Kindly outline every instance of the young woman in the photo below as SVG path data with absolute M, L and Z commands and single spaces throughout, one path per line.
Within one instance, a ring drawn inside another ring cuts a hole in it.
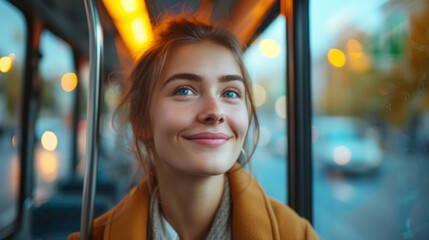
M 165 21 L 157 27 L 154 40 L 135 66 L 129 77 L 131 86 L 123 101 L 129 108 L 128 119 L 132 126 L 137 157 L 147 176 L 114 208 L 95 220 L 91 239 L 299 239 L 318 239 L 309 223 L 283 204 L 267 197 L 259 184 L 241 167 L 249 161 L 255 146 L 249 151 L 245 151 L 247 138 L 257 139 L 258 123 L 251 89 L 251 83 L 243 62 L 241 46 L 233 36 L 224 30 L 182 17 Z M 75 233 L 68 239 L 79 239 L 79 234 Z

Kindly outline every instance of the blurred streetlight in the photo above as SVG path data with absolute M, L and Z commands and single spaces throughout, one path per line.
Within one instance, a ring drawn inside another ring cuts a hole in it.
M 52 132 L 50 131 L 45 131 L 42 136 L 41 139 L 41 143 L 44 149 L 45 149 L 49 151 L 53 151 L 56 149 L 58 142 L 57 136 Z
M 75 73 L 67 73 L 65 74 L 64 74 L 61 80 L 61 85 L 64 91 L 69 92 L 73 91 L 76 88 L 77 84 L 77 77 Z
M 346 59 L 345 55 L 341 50 L 337 49 L 330 49 L 327 56 L 328 60 L 332 65 L 336 67 L 341 67 L 345 65 Z
M 13 57 L 7 56 L 0 58 L 0 71 L 4 73 L 8 72 L 12 66 L 13 61 L 12 58 Z
M 274 58 L 278 56 L 280 52 L 280 47 L 278 43 L 274 40 L 270 39 L 265 39 L 261 41 L 259 45 L 261 51 L 263 55 L 269 58 Z

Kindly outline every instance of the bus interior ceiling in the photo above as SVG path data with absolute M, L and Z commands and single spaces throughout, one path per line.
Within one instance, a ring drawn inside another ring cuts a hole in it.
M 221 0 L 217 1 L 213 0 L 146 0 L 146 7 L 152 26 L 165 15 L 177 15 L 183 13 L 188 13 L 197 14 L 201 18 L 205 18 L 210 22 L 219 23 L 225 26 L 243 42 L 249 45 L 280 13 L 280 0 Z M 24 13 L 28 13 L 42 20 L 44 27 L 66 41 L 72 47 L 76 54 L 87 58 L 89 53 L 89 38 L 87 20 L 85 10 L 84 1 L 78 0 L 8 0 L 22 10 Z M 128 66 L 133 59 L 130 53 L 134 49 L 127 49 L 111 17 L 105 7 L 103 3 L 110 0 L 97 0 L 98 4 L 101 21 L 103 28 L 104 48 L 103 69 L 105 73 L 120 69 L 121 67 Z

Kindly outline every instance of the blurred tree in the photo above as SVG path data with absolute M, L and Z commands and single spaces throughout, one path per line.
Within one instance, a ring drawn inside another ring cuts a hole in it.
M 348 29 L 337 42 L 336 48 L 344 52 L 346 59 L 344 66 L 336 67 L 325 60 L 327 67 L 326 90 L 318 102 L 322 114 L 357 116 L 369 119 L 382 118 L 390 125 L 398 127 L 414 123 L 424 111 L 429 110 L 429 92 L 428 86 L 429 53 L 429 1 L 423 1 L 424 6 L 417 11 L 406 12 L 408 8 L 389 7 L 385 8 L 383 14 L 385 18 L 380 30 L 373 36 L 353 27 Z M 402 1 L 394 4 L 409 4 Z

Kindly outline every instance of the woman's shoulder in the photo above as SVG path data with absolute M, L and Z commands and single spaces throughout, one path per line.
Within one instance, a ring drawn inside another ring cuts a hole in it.
M 148 213 L 148 207 L 150 195 L 146 180 L 143 180 L 135 187 L 113 208 L 96 219 L 94 220 L 93 225 L 91 239 L 99 240 L 100 239 L 116 239 L 117 234 L 125 236 L 132 234 L 133 235 L 146 236 L 146 229 Z M 68 236 L 68 240 L 78 240 L 80 237 L 80 233 L 74 233 Z M 136 227 L 137 224 L 140 227 Z
M 318 239 L 317 235 L 311 225 L 306 219 L 301 217 L 292 209 L 288 206 L 281 202 L 277 200 L 270 198 L 270 203 L 272 207 L 277 223 L 279 227 L 280 236 L 289 236 L 294 235 L 293 239 L 307 239 L 309 240 Z
M 103 239 L 105 227 L 107 225 L 105 224 L 109 218 L 111 211 L 109 211 L 99 217 L 94 221 L 91 238 L 92 239 L 98 240 L 99 239 Z M 80 238 L 80 234 L 79 232 L 75 232 L 75 233 L 70 234 L 67 239 L 68 240 L 79 240 Z

